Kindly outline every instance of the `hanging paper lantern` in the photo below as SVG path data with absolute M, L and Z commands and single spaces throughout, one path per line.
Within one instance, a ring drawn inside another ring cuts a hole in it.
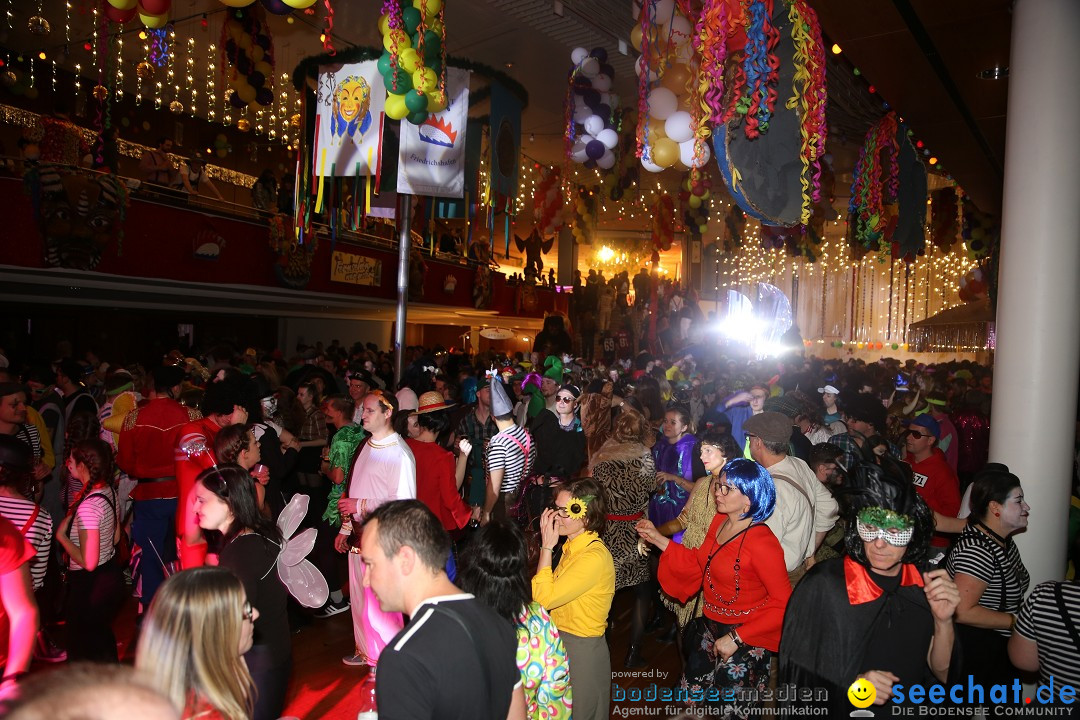
M 239 131 L 245 132 L 249 130 L 251 126 L 250 121 L 245 118 L 240 118 L 237 122 L 237 127 Z
M 49 34 L 51 27 L 48 21 L 42 16 L 35 15 L 28 20 L 28 24 L 27 26 L 30 33 L 43 36 Z
M 180 114 L 183 112 L 184 108 L 183 104 L 177 100 L 173 100 L 169 105 L 169 109 L 172 113 L 176 114 Z
M 155 69 L 153 65 L 146 61 L 142 61 L 137 65 L 136 70 L 138 77 L 144 80 L 152 79 Z

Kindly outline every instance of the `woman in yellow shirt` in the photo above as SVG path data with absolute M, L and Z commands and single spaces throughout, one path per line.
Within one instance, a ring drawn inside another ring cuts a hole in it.
M 610 686 L 610 656 L 604 636 L 615 587 L 615 571 L 612 556 L 600 538 L 606 518 L 606 504 L 601 486 L 591 478 L 575 480 L 557 494 L 554 505 L 541 514 L 541 550 L 537 572 L 532 581 L 533 599 L 548 610 L 563 640 L 570 665 L 570 683 L 573 690 L 575 720 L 606 720 L 609 716 Z M 560 536 L 566 536 L 557 570 L 552 571 L 552 552 Z

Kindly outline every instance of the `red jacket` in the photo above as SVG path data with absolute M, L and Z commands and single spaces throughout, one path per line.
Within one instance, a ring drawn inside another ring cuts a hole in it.
M 462 498 L 457 489 L 455 474 L 455 456 L 434 442 L 423 442 L 410 438 L 406 441 L 415 458 L 417 483 L 416 487 L 417 499 L 429 507 L 447 531 L 452 531 L 462 528 L 468 523 L 471 513 L 471 508 Z
M 175 454 L 181 427 L 202 417 L 197 410 L 188 408 L 169 398 L 156 398 L 146 401 L 126 416 L 118 440 L 117 465 L 133 479 L 155 479 L 175 475 Z M 155 497 L 177 497 L 177 485 L 175 481 L 155 484 Z

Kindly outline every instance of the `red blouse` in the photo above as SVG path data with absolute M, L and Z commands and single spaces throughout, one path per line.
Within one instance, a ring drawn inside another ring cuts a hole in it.
M 702 602 L 705 616 L 725 624 L 738 626 L 738 634 L 745 643 L 772 651 L 778 650 L 784 613 L 791 590 L 781 545 L 768 527 L 762 524 L 753 525 L 718 547 L 716 536 L 727 516 L 719 513 L 714 519 L 702 545 L 695 549 L 688 549 L 672 541 L 660 557 L 658 578 L 665 592 L 685 603 L 704 588 Z

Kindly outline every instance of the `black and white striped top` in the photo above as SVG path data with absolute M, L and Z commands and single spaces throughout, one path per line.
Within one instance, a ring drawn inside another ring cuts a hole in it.
M 486 458 L 489 472 L 499 468 L 504 468 L 500 492 L 505 493 L 516 491 L 523 477 L 527 476 L 533 465 L 536 453 L 535 442 L 529 433 L 522 427 L 515 425 L 514 426 L 493 436 L 488 445 Z
M 1030 576 L 1022 561 L 1015 543 L 1008 539 L 1004 548 L 970 523 L 964 530 L 949 553 L 946 568 L 952 578 L 961 572 L 988 584 L 979 600 L 980 606 L 1000 612 L 1016 613 L 1029 588 Z M 1012 633 L 1007 629 L 995 629 L 1000 634 L 1007 637 Z
M 30 569 L 34 590 L 39 589 L 44 582 L 53 535 L 53 522 L 47 511 L 41 509 L 34 521 L 23 534 L 25 538 L 36 550 L 36 555 L 30 565 Z M 0 496 L 0 514 L 21 531 L 34 512 L 35 504 L 28 499 Z
M 1080 585 L 1075 582 L 1045 582 L 1039 584 L 1021 606 L 1014 631 L 1019 635 L 1038 644 L 1038 650 L 1040 683 L 1048 685 L 1051 674 L 1057 687 L 1065 685 L 1080 686 Z M 1061 594 L 1061 605 L 1057 602 L 1056 592 L 1059 587 Z
M 38 427 L 31 423 L 26 423 L 19 426 L 14 437 L 28 445 L 31 449 L 35 461 L 41 459 L 43 455 L 43 451 L 40 434 Z

